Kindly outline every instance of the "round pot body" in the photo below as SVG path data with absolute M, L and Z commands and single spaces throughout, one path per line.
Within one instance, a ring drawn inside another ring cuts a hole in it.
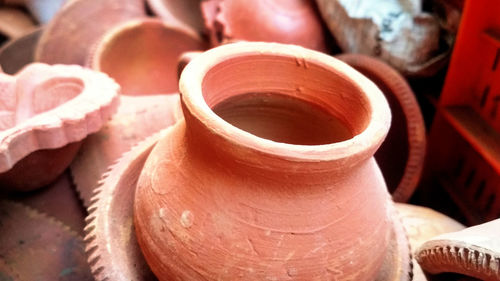
M 392 204 L 381 173 L 373 157 L 387 133 L 390 122 L 390 110 L 384 96 L 373 83 L 349 66 L 329 56 L 296 46 L 268 43 L 242 43 L 224 45 L 210 50 L 195 58 L 183 71 L 180 81 L 181 100 L 185 118 L 172 127 L 153 149 L 145 164 L 138 181 L 134 207 L 134 219 L 138 242 L 152 271 L 162 280 L 374 280 L 379 272 L 387 250 L 392 226 Z

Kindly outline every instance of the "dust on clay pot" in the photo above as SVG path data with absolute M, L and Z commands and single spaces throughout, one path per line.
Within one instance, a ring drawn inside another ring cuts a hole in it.
M 201 2 L 201 6 L 205 27 L 210 38 L 211 44 L 215 46 L 235 40 L 274 42 L 301 45 L 301 46 L 315 50 L 326 52 L 327 50 L 322 23 L 320 17 L 315 8 L 313 1 L 307 0 L 291 0 L 287 1 L 271 0 L 256 0 L 252 1 L 238 0 L 206 0 Z
M 138 181 L 134 206 L 134 221 L 138 242 L 151 269 L 161 280 L 232 280 L 236 278 L 249 280 L 280 279 L 303 279 L 374 280 L 381 270 L 386 251 L 393 241 L 388 238 L 395 224 L 393 206 L 382 176 L 373 156 L 388 132 L 390 121 L 390 110 L 382 93 L 372 82 L 347 65 L 329 56 L 296 46 L 271 43 L 235 43 L 212 49 L 195 58 L 183 71 L 180 81 L 181 99 L 185 118 L 169 129 L 168 133 L 158 142 L 147 159 Z
M 79 146 L 79 142 L 89 134 L 98 131 L 116 109 L 119 86 L 104 74 L 96 72 L 76 66 L 50 66 L 38 63 L 29 65 L 14 76 L 0 73 L 0 98 L 1 102 L 0 111 L 0 183 L 4 189 L 29 190 L 48 184 L 64 171 L 75 155 Z
M 127 22 L 108 32 L 97 45 L 88 58 L 88 65 L 92 68 L 106 73 L 116 80 L 122 87 L 122 94 L 129 95 L 137 95 L 167 93 L 173 93 L 178 91 L 177 62 L 180 55 L 184 52 L 205 49 L 205 44 L 198 35 L 191 30 L 169 25 L 161 20 L 153 19 L 142 19 Z

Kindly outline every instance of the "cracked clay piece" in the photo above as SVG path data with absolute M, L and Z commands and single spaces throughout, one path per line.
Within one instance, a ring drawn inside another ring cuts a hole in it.
M 35 63 L 27 66 L 14 76 L 0 73 L 0 182 L 4 188 L 26 191 L 40 187 L 49 183 L 64 171 L 75 155 L 80 145 L 80 141 L 90 134 L 98 131 L 115 111 L 118 104 L 118 96 L 119 86 L 106 75 L 77 66 L 68 66 L 62 65 L 50 66 L 45 64 Z
M 173 93 L 178 92 L 177 62 L 183 52 L 199 50 L 204 50 L 206 45 L 196 33 L 189 29 L 169 25 L 161 20 L 157 19 L 139 19 L 126 22 L 107 32 L 92 51 L 90 52 L 87 65 L 93 69 L 106 73 L 120 84 L 123 95 L 139 95 Z
M 84 65 L 91 47 L 111 28 L 125 21 L 135 18 L 146 17 L 143 0 L 129 0 L 125 1 L 113 0 L 73 0 L 67 2 L 57 13 L 45 28 L 37 46 L 35 53 L 35 61 L 51 64 L 73 64 Z
M 252 1 L 240 0 L 205 0 L 200 3 L 205 26 L 213 47 L 235 40 L 274 42 L 299 45 L 318 51 L 327 52 L 324 29 L 319 15 L 312 0 L 291 0 L 287 1 L 275 0 L 256 0 Z
M 12 280 L 49 280 L 72 281 L 92 280 L 90 269 L 86 261 L 83 241 L 77 234 L 71 231 L 64 225 L 52 218 L 38 212 L 21 204 L 8 201 L 0 200 L 0 277 L 3 277 L 2 263 L 7 264 L 12 272 L 19 277 Z
M 200 4 L 201 0 L 185 0 L 181 1 L 175 0 L 147 0 L 148 6 L 152 9 L 153 13 L 166 22 L 173 25 L 190 28 L 201 34 L 203 30 L 203 20 L 201 12 Z
M 293 45 L 241 42 L 213 48 L 197 57 L 183 70 L 180 81 L 181 100 L 184 118 L 171 127 L 152 149 L 139 176 L 134 203 L 134 224 L 138 243 L 150 268 L 160 280 L 231 280 L 236 276 L 242 279 L 302 279 L 373 280 L 384 271 L 384 258 L 397 239 L 391 239 L 391 234 L 399 222 L 382 175 L 373 157 L 388 132 L 390 124 L 390 109 L 381 91 L 369 80 L 343 62 L 324 54 Z M 409 256 L 394 261 L 409 267 Z M 408 280 L 411 275 L 409 271 L 401 280 Z
M 342 54 L 335 56 L 353 67 L 371 80 L 381 89 L 389 103 L 392 115 L 391 125 L 387 138 L 376 153 L 375 157 L 381 169 L 390 192 L 396 202 L 407 202 L 415 190 L 420 180 L 424 163 L 426 148 L 426 139 L 425 126 L 419 105 L 411 88 L 403 77 L 393 68 L 379 59 L 360 54 Z
M 443 234 L 426 241 L 417 251 L 416 258 L 424 271 L 434 274 L 448 272 L 457 273 L 488 281 L 500 281 L 500 218 L 486 223 L 455 232 Z

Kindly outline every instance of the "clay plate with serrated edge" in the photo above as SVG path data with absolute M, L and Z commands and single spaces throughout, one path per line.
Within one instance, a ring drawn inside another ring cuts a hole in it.
M 167 134 L 171 127 L 150 137 L 136 146 L 128 152 L 105 174 L 92 200 L 87 221 L 85 242 L 87 243 L 86 249 L 90 266 L 96 280 L 151 280 L 153 276 L 143 257 L 136 239 L 133 223 L 133 202 L 137 180 L 147 157 L 158 140 Z M 411 259 L 409 245 L 403 228 L 398 219 L 394 219 L 393 242 L 388 249 L 384 265 L 376 280 L 381 281 L 396 280 L 400 281 L 411 280 Z
M 116 110 L 118 103 L 118 96 L 119 86 L 105 74 L 86 69 L 79 66 L 70 66 L 60 65 L 50 66 L 45 64 L 35 63 L 27 66 L 14 76 L 0 73 L 0 181 L 4 187 L 19 190 L 30 190 L 47 184 L 57 177 L 69 164 L 76 153 L 79 146 L 79 142 L 88 135 L 99 130 L 102 126 Z
M 3 260 L 14 272 L 18 272 L 24 280 L 59 280 L 63 281 L 78 280 L 93 280 L 90 271 L 86 262 L 82 238 L 59 222 L 21 204 L 3 200 L 0 204 L 0 261 Z
M 425 271 L 433 274 L 449 272 L 462 274 L 483 280 L 492 281 L 496 281 L 500 280 L 500 218 L 492 221 L 455 232 L 443 234 L 426 241 L 416 252 L 416 259 Z
M 99 132 L 88 137 L 84 142 L 79 152 L 71 165 L 71 173 L 78 192 L 86 207 L 88 207 L 94 189 L 97 185 L 99 180 L 111 164 L 117 160 L 123 153 L 127 151 L 135 144 L 149 136 L 171 125 L 178 119 L 182 117 L 180 110 L 179 98 L 178 94 L 173 94 L 169 95 L 135 96 L 120 96 L 120 105 L 117 112 L 106 125 Z
M 58 12 L 46 27 L 40 39 L 35 52 L 35 60 L 41 62 L 53 64 L 58 63 L 84 65 L 89 51 L 93 44 L 111 28 L 124 21 L 135 18 L 146 17 L 143 0 L 129 0 L 125 1 L 115 0 L 73 0 L 67 2 Z

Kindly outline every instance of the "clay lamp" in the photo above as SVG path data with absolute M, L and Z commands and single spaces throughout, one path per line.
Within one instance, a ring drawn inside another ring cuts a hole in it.
M 201 13 L 200 4 L 200 0 L 186 0 L 182 1 L 174 0 L 147 0 L 148 7 L 152 10 L 154 14 L 166 22 L 172 25 L 191 28 L 200 34 L 203 30 L 203 21 Z
M 131 19 L 145 17 L 144 1 L 140 0 L 129 0 L 125 1 L 117 0 L 71 0 L 66 3 L 57 13 L 45 28 L 36 49 L 35 56 L 35 61 L 51 64 L 73 64 L 84 65 L 90 50 L 95 43 L 111 28 L 123 22 Z
M 381 174 L 373 156 L 387 134 L 390 123 L 390 109 L 380 90 L 369 80 L 347 65 L 327 55 L 296 46 L 271 43 L 242 43 L 223 45 L 208 51 L 195 58 L 183 71 L 180 81 L 181 101 L 185 118 L 171 127 L 152 149 L 139 176 L 134 203 L 134 224 L 139 245 L 150 268 L 160 280 L 231 280 L 235 277 L 251 280 L 278 279 L 408 280 L 411 269 L 407 242 Z M 398 243 L 406 247 L 393 247 Z
M 184 52 L 205 49 L 205 45 L 198 35 L 189 29 L 171 26 L 158 19 L 142 19 L 127 22 L 108 32 L 101 40 L 90 56 L 88 65 L 92 68 L 106 73 L 116 80 L 122 87 L 122 94 L 129 95 L 137 95 L 167 93 L 174 93 L 178 91 L 177 64 L 180 55 Z
M 426 148 L 426 139 L 425 126 L 419 105 L 411 88 L 401 74 L 389 65 L 376 58 L 360 54 L 342 54 L 335 57 L 353 67 L 374 82 L 384 94 L 389 103 L 392 115 L 391 126 L 387 138 L 375 155 L 378 163 L 384 175 L 389 191 L 396 202 L 407 202 L 414 192 L 421 178 L 424 163 Z
M 287 1 L 275 0 L 257 0 L 253 1 L 237 0 L 204 0 L 201 4 L 205 27 L 210 38 L 211 43 L 214 47 L 233 40 L 259 41 L 283 43 L 300 45 L 307 48 L 324 52 L 327 52 L 323 28 L 320 17 L 315 8 L 313 1 L 307 0 L 291 0 Z
M 47 184 L 56 178 L 69 164 L 77 152 L 81 141 L 89 134 L 97 132 L 117 108 L 119 86 L 105 75 L 76 66 L 50 66 L 43 64 L 31 64 L 14 76 L 0 73 L 1 113 L 0 126 L 0 185 L 5 188 L 20 190 L 30 190 Z

